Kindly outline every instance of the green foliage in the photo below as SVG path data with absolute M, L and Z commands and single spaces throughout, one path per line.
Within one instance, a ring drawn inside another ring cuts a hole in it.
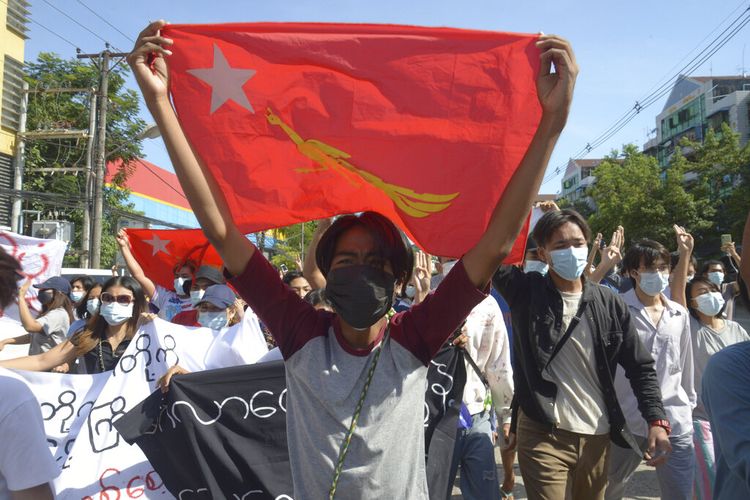
M 690 190 L 705 201 L 707 212 L 711 213 L 712 224 L 696 232 L 696 241 L 710 247 L 710 252 L 718 249 L 721 233 L 731 233 L 735 241 L 741 240 L 745 220 L 750 209 L 750 142 L 740 147 L 739 134 L 733 131 L 728 124 L 723 123 L 719 132 L 708 129 L 703 143 L 685 140 L 681 143 L 682 147 L 691 152 L 687 166 L 688 170 L 697 174 L 697 178 L 690 185 Z
M 572 203 L 565 198 L 560 198 L 562 199 L 557 200 L 557 204 L 560 209 L 571 209 L 575 210 L 579 213 L 585 218 L 590 218 L 595 212 L 592 206 L 585 198 L 576 200 Z
M 63 195 L 59 202 L 40 200 L 26 201 L 23 208 L 43 211 L 43 217 L 74 221 L 76 235 L 63 265 L 77 265 L 80 251 L 86 176 L 83 172 L 39 172 L 34 169 L 57 167 L 86 167 L 88 138 L 75 139 L 53 139 L 28 141 L 26 148 L 26 174 L 24 180 L 24 190 Z M 115 180 L 115 185 L 122 186 L 128 175 L 127 162 L 141 155 L 141 140 L 138 135 L 145 129 L 145 122 L 138 117 L 139 109 L 138 96 L 134 91 L 125 88 L 126 65 L 120 64 L 110 73 L 108 93 L 107 133 L 105 151 L 117 151 L 108 160 L 123 159 L 123 165 Z M 30 94 L 27 118 L 27 130 L 53 130 L 58 129 L 89 130 L 90 92 L 47 93 L 34 92 Z M 66 60 L 52 53 L 40 53 L 36 61 L 27 64 L 26 71 L 30 91 L 65 88 L 93 89 L 99 86 L 100 72 L 96 65 L 75 59 Z M 105 215 L 102 234 L 102 265 L 108 267 L 114 263 L 117 247 L 114 237 L 117 219 L 108 209 L 132 211 L 132 205 L 127 203 L 128 191 L 106 188 L 105 193 Z
M 688 168 L 686 159 L 676 154 L 671 167 L 662 172 L 655 158 L 643 154 L 633 145 L 625 145 L 620 162 L 614 155 L 601 163 L 594 173 L 598 181 L 587 192 L 593 199 L 598 210 L 590 219 L 592 230 L 608 235 L 620 224 L 624 227 L 628 242 L 644 238 L 655 239 L 669 246 L 674 246 L 673 224 L 684 226 L 690 231 L 703 230 L 712 224 L 706 202 L 685 189 L 684 176 Z
M 297 270 L 297 259 L 303 261 L 306 252 L 312 239 L 312 235 L 316 226 L 316 221 L 289 226 L 273 230 L 273 234 L 276 241 L 274 248 L 275 252 L 271 259 L 271 263 L 279 267 L 283 264 L 290 270 Z

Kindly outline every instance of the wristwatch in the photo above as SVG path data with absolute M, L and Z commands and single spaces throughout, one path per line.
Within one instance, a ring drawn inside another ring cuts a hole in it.
M 656 420 L 649 422 L 649 427 L 659 426 L 665 429 L 668 435 L 672 434 L 671 433 L 671 426 L 668 420 L 664 419 L 659 419 L 661 420 Z

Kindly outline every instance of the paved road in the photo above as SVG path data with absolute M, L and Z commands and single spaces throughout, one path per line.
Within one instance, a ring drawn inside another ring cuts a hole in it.
M 626 488 L 625 500 L 658 500 L 660 497 L 659 489 L 654 469 L 646 466 L 642 464 L 637 470 Z M 525 499 L 527 498 L 518 466 L 517 461 L 514 467 L 516 478 L 516 485 L 514 489 L 514 495 L 515 499 Z M 454 487 L 453 491 L 452 500 L 458 500 L 463 498 L 458 487 Z M 499 449 L 496 448 L 496 463 L 501 464 L 500 460 Z M 498 467 L 498 477 L 502 478 L 503 474 L 502 467 Z M 455 484 L 459 484 L 458 477 Z

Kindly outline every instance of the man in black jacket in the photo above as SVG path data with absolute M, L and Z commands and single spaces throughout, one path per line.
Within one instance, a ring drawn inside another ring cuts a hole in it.
M 583 275 L 587 262 L 590 230 L 585 220 L 574 210 L 555 210 L 547 213 L 537 222 L 532 235 L 538 246 L 539 257 L 550 265 L 549 275 L 544 277 L 538 273 L 525 274 L 516 267 L 503 267 L 494 275 L 493 284 L 511 306 L 514 334 L 514 371 L 515 391 L 512 429 L 516 432 L 519 462 L 529 499 L 561 499 L 570 491 L 573 498 L 602 499 L 607 481 L 607 467 L 610 441 L 640 450 L 628 430 L 613 387 L 613 379 L 617 363 L 623 367 L 638 401 L 640 413 L 649 425 L 648 447 L 645 457 L 650 466 L 664 463 L 670 450 L 668 435 L 671 429 L 664 410 L 652 358 L 642 345 L 631 321 L 628 308 L 620 298 L 609 289 L 588 282 Z

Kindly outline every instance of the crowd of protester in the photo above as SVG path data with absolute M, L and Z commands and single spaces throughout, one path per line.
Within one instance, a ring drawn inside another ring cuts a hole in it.
M 180 131 L 161 82 L 146 63 L 147 53 L 163 53 L 158 21 L 143 32 L 130 61 L 148 104 L 169 146 L 175 169 L 204 232 L 225 261 L 223 270 L 184 260 L 175 265 L 172 288 L 153 283 L 133 255 L 125 231 L 116 236 L 129 276 L 114 276 L 102 285 L 83 275 L 68 281 L 57 275 L 36 286 L 42 310 L 34 317 L 25 300 L 30 280 L 17 287 L 20 268 L 13 258 L 0 252 L 0 307 L 16 302 L 26 335 L 2 340 L 0 346 L 29 343 L 28 356 L 0 362 L 0 368 L 97 374 L 112 370 L 143 323 L 157 317 L 187 327 L 205 327 L 219 332 L 248 318 L 259 318 L 269 345 L 286 364 L 288 393 L 288 441 L 295 494 L 304 499 L 337 493 L 343 498 L 426 498 L 422 413 L 427 365 L 445 343 L 466 351 L 467 371 L 451 469 L 451 484 L 460 469 L 460 488 L 465 499 L 513 498 L 515 454 L 529 499 L 621 499 L 640 462 L 654 467 L 663 499 L 750 498 L 750 300 L 745 284 L 750 277 L 750 215 L 740 253 L 731 241 L 711 251 L 726 258 L 697 260 L 692 235 L 676 225 L 674 242 L 644 239 L 627 243 L 623 227 L 614 228 L 610 241 L 593 234 L 582 215 L 549 202 L 538 205 L 544 213 L 530 233 L 524 263 L 501 265 L 522 227 L 558 134 L 565 122 L 578 68 L 566 41 L 553 36 L 540 38 L 543 61 L 554 61 L 557 73 L 544 72 L 538 86 L 544 114 L 540 128 L 480 241 L 460 259 L 415 252 L 403 233 L 387 218 L 372 212 L 320 220 L 305 257 L 293 271 L 275 269 L 236 228 Z M 0 453 L 0 497 L 4 489 L 50 497 L 49 481 L 59 473 L 49 456 L 39 415 L 25 389 L 4 382 L 0 384 L 0 436 L 14 435 Z M 164 391 L 185 370 L 174 365 L 158 383 Z M 35 472 L 19 470 L 17 457 L 9 461 L 8 453 L 22 453 Z M 502 477 L 495 460 L 495 447 L 500 447 Z M 354 412 L 358 402 L 367 404 L 367 412 Z

